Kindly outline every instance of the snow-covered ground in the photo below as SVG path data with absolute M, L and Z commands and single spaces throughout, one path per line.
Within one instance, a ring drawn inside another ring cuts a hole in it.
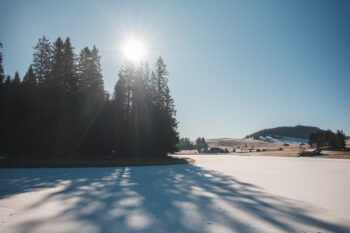
M 306 139 L 297 138 L 293 137 L 284 137 L 276 138 L 269 136 L 265 136 L 267 137 L 261 137 L 257 140 L 259 140 L 272 143 L 276 143 L 291 144 L 300 144 L 302 143 L 307 144 L 308 142 L 308 140 Z
M 350 160 L 309 158 L 290 158 L 223 155 L 194 155 L 196 164 L 182 165 L 118 168 L 28 169 L 0 169 L 0 232 L 51 232 L 98 232 L 262 232 L 350 232 Z

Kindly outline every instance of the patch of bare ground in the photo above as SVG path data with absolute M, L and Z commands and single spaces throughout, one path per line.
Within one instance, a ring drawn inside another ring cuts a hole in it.
M 248 139 L 217 138 L 219 139 L 206 139 L 207 142 L 210 147 L 218 147 L 222 149 L 226 149 L 230 152 L 235 151 L 234 155 L 239 155 L 246 156 L 244 155 L 263 156 L 286 157 L 299 157 L 300 150 L 305 149 L 309 149 L 309 146 L 307 144 L 301 145 L 297 143 L 290 144 L 276 143 L 272 143 L 256 140 Z M 350 151 L 331 151 L 327 150 L 323 150 L 320 155 L 312 157 L 325 158 L 346 159 L 350 159 Z M 197 155 L 199 154 L 197 150 L 183 150 L 175 153 L 177 155 Z M 350 138 L 346 142 L 347 150 L 349 150 L 350 146 Z
M 329 158 L 342 159 L 350 159 L 350 151 L 329 151 L 326 150 L 322 151 L 320 156 L 314 156 L 317 157 Z
M 0 168 L 62 168 L 85 167 L 118 167 L 141 166 L 151 166 L 164 165 L 187 164 L 196 162 L 191 158 L 180 157 L 174 156 L 168 156 L 165 158 L 121 158 L 110 160 L 15 160 L 1 161 Z
M 196 150 L 181 150 L 181 151 L 174 153 L 177 155 L 193 155 L 198 154 L 198 151 Z
M 258 156 L 262 156 L 285 157 L 299 157 L 299 146 L 293 146 L 293 145 L 289 147 L 279 146 L 261 147 L 259 152 L 255 149 L 251 151 L 248 149 L 243 149 L 242 152 L 231 153 L 229 154 L 232 154 L 244 156 L 249 155 Z M 337 151 L 323 150 L 320 155 L 313 156 L 313 157 L 322 158 L 346 159 L 350 159 L 350 151 Z M 177 152 L 176 155 L 201 155 L 196 151 L 198 150 L 182 150 L 184 151 Z M 231 152 L 233 148 L 227 147 L 221 147 L 219 148 L 225 149 L 225 148 L 229 150 Z M 279 149 L 282 148 L 282 150 Z
M 249 153 L 250 155 L 259 156 L 270 156 L 289 157 L 299 157 L 299 150 L 283 150 L 281 151 L 269 151 L 257 152 L 253 152 Z M 323 158 L 342 159 L 350 159 L 350 151 L 335 151 L 323 150 L 320 155 L 313 156 L 311 157 Z
M 270 151 L 254 152 L 248 153 L 255 156 L 271 156 L 288 157 L 299 157 L 299 151 L 297 150 L 283 150 L 281 151 Z

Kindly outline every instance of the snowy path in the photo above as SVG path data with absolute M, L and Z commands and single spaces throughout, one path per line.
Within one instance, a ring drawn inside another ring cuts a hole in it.
M 119 168 L 29 169 L 0 169 L 0 232 L 51 232 L 98 232 L 231 232 L 350 232 L 350 160 L 336 160 L 328 159 L 261 157 L 222 155 L 191 156 L 197 160 L 194 165 L 183 165 Z

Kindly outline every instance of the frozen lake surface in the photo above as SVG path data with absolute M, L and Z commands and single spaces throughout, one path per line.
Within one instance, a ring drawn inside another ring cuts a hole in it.
M 194 155 L 195 164 L 162 166 L 118 168 L 0 169 L 0 232 L 15 232 L 19 233 L 32 232 L 77 232 L 81 233 L 92 232 L 204 232 L 350 232 L 350 160 L 311 158 L 294 158 L 221 155 Z

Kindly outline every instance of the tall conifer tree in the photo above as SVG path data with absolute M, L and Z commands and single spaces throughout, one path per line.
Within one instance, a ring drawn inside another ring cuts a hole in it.
M 5 81 L 5 77 L 4 73 L 3 64 L 2 65 L 3 61 L 3 55 L 1 51 L 0 52 L 0 88 L 2 87 Z M 0 49 L 2 49 L 2 44 L 0 41 Z
M 63 54 L 63 70 L 64 82 L 66 89 L 67 92 L 77 92 L 78 90 L 78 78 L 76 74 L 76 66 L 75 61 L 76 59 L 73 50 L 74 49 L 71 44 L 70 39 L 71 38 L 67 37 L 64 43 Z
M 48 39 L 44 36 L 43 37 L 39 39 L 35 47 L 34 46 L 33 63 L 33 68 L 34 72 L 40 83 L 47 79 L 48 78 L 52 68 L 52 50 L 51 45 Z

